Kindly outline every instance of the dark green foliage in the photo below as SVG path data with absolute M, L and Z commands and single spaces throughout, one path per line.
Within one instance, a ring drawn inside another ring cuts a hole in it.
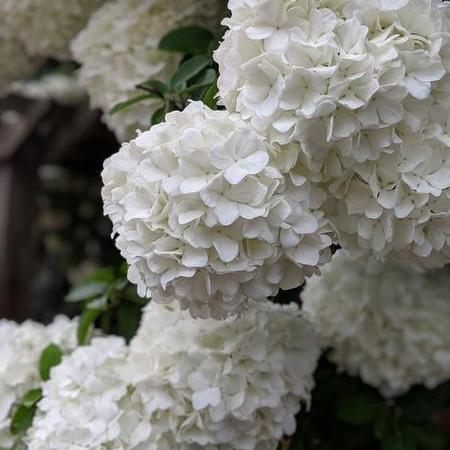
M 126 277 L 126 266 L 122 265 L 119 269 L 110 267 L 99 270 L 87 277 L 71 289 L 66 298 L 67 301 L 80 303 L 82 310 L 77 332 L 78 342 L 82 345 L 87 343 L 92 328 L 96 323 L 106 334 L 117 334 L 122 336 L 128 341 L 133 337 L 139 325 L 142 308 L 148 303 L 148 299 L 143 299 L 138 296 L 135 286 L 129 283 Z
M 316 387 L 313 392 L 311 410 L 300 414 L 298 418 L 298 431 L 286 448 L 290 450 L 446 450 L 447 437 L 436 419 L 438 413 L 450 405 L 450 383 L 446 383 L 433 390 L 429 390 L 423 387 L 416 387 L 403 396 L 392 400 L 386 400 L 374 389 L 362 383 L 359 379 L 338 373 L 336 367 L 323 358 L 316 372 Z
M 112 115 L 124 110 L 128 109 L 136 104 L 141 102 L 150 98 L 156 98 L 160 97 L 156 94 L 150 93 L 146 93 L 148 94 L 143 94 L 135 96 L 128 100 L 118 103 L 110 110 L 110 114 Z
M 196 76 L 201 73 L 204 69 L 211 65 L 211 62 L 209 57 L 205 55 L 200 55 L 192 57 L 186 60 L 181 64 L 176 72 L 173 76 L 171 82 L 171 86 L 175 91 L 179 91 L 183 90 L 186 86 L 187 82 L 191 80 Z
M 26 431 L 31 425 L 37 408 L 37 404 L 42 397 L 42 389 L 34 389 L 27 392 L 23 398 L 14 411 L 12 417 L 10 428 L 12 434 L 17 435 L 23 435 Z M 20 440 L 19 438 L 15 446 L 19 444 Z M 14 448 L 20 448 L 19 446 Z
M 182 53 L 183 57 L 180 65 L 167 84 L 159 80 L 150 79 L 138 84 L 136 88 L 145 92 L 132 98 L 117 104 L 111 109 L 110 114 L 118 113 L 132 107 L 137 104 L 150 98 L 161 98 L 161 106 L 150 116 L 149 125 L 151 126 L 162 122 L 168 112 L 176 110 L 184 110 L 189 100 L 200 100 L 213 109 L 217 108 L 217 85 L 218 69 L 212 56 L 220 41 L 221 34 L 215 36 L 207 30 L 194 26 L 190 26 L 172 30 L 160 40 L 160 50 Z
M 205 104 L 207 106 L 212 109 L 216 109 L 217 105 L 217 99 L 218 89 L 217 84 L 218 83 L 214 82 L 208 87 L 203 95 L 202 100 Z
M 151 125 L 155 125 L 164 121 L 165 116 L 166 112 L 166 108 L 165 106 L 160 108 L 153 113 L 151 117 L 150 122 Z
M 186 27 L 182 27 L 171 31 L 164 36 L 160 41 L 159 48 L 162 50 L 187 54 L 203 54 L 207 52 L 210 47 L 210 43 L 214 40 L 214 35 L 209 31 L 203 28 L 196 26 L 188 26 Z

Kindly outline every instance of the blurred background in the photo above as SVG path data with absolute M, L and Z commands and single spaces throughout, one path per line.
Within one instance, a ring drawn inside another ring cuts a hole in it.
M 32 80 L 15 85 L 10 95 L 0 100 L 0 317 L 18 320 L 29 318 L 47 322 L 58 312 L 67 312 L 68 305 L 62 301 L 70 286 L 100 266 L 117 265 L 120 259 L 111 239 L 111 224 L 102 212 L 100 172 L 105 158 L 116 151 L 119 145 L 114 136 L 100 121 L 100 113 L 89 109 L 87 98 L 72 76 L 73 67 L 53 67 L 52 63 Z

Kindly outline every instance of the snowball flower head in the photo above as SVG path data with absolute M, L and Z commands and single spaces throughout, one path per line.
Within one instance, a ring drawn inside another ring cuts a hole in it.
M 45 326 L 31 321 L 27 321 L 21 324 L 4 320 L 0 320 L 0 450 L 11 449 L 15 439 L 10 432 L 10 416 L 12 409 L 30 389 L 39 388 L 41 381 L 39 371 L 39 362 L 42 351 L 51 343 L 57 344 L 64 353 L 69 353 L 77 346 L 76 335 L 77 321 L 71 321 L 65 317 L 59 315 L 51 325 Z
M 47 57 L 59 60 L 71 60 L 70 42 L 83 27 L 86 23 L 90 15 L 104 0 L 75 0 L 68 2 L 63 2 L 56 0 L 1 0 L 0 5 L 0 37 L 2 44 L 0 48 L 0 59 L 2 63 L 0 71 L 0 85 L 2 90 L 6 88 L 8 83 L 29 76 Z
M 70 356 L 64 358 L 61 364 L 53 369 L 51 379 L 43 385 L 43 398 L 40 402 L 38 411 L 27 437 L 28 450 L 59 450 L 64 449 L 91 450 L 116 449 L 130 450 L 137 449 L 136 445 L 141 442 L 141 438 L 148 435 L 150 427 L 148 423 L 141 422 L 138 413 L 130 411 L 127 384 L 120 375 L 119 369 L 125 363 L 127 348 L 123 339 L 116 337 L 93 338 L 91 345 L 77 348 Z
M 342 369 L 353 375 L 359 375 L 363 381 L 377 388 L 387 397 L 402 394 L 415 384 L 423 384 L 430 389 L 450 378 L 450 285 L 447 271 L 443 269 L 423 275 L 419 275 L 406 268 L 389 263 L 384 264 L 378 261 L 355 262 L 343 252 L 339 252 L 323 270 L 322 276 L 311 278 L 302 294 L 304 313 L 331 349 L 330 358 Z
M 223 318 L 238 311 L 247 298 L 262 299 L 277 293 L 280 288 L 287 289 L 299 286 L 328 256 L 331 239 L 325 234 L 327 226 L 319 207 L 324 199 L 323 192 L 313 187 L 301 176 L 283 174 L 283 170 L 292 166 L 292 152 L 296 156 L 289 148 L 269 145 L 240 118 L 225 111 L 213 111 L 200 102 L 193 102 L 182 112 L 172 112 L 166 116 L 166 122 L 153 127 L 122 147 L 119 152 L 106 161 L 103 173 L 105 213 L 111 218 L 117 246 L 129 264 L 128 279 L 137 284 L 140 296 L 151 295 L 156 302 L 168 302 L 175 298 L 196 317 Z
M 206 27 L 214 30 L 218 22 L 221 0 L 116 0 L 106 4 L 95 13 L 87 26 L 79 35 L 72 45 L 74 58 L 81 64 L 80 77 L 82 84 L 86 87 L 93 107 L 98 107 L 104 111 L 104 120 L 121 140 L 134 137 L 137 129 L 147 129 L 150 115 L 162 106 L 161 100 L 149 99 L 127 110 L 112 116 L 108 113 L 115 104 L 143 93 L 135 89 L 136 85 L 150 79 L 157 79 L 167 83 L 176 70 L 181 58 L 179 54 L 158 50 L 159 41 L 168 31 L 183 26 L 196 25 Z
M 197 322 L 175 304 L 167 305 L 149 304 L 137 335 L 131 343 L 126 377 L 134 384 L 133 402 L 140 405 L 141 414 L 151 425 L 151 433 L 143 448 L 163 450 L 253 450 L 258 449 L 275 450 L 283 434 L 292 434 L 296 428 L 295 415 L 299 410 L 301 401 L 308 403 L 314 383 L 313 375 L 320 352 L 317 339 L 310 326 L 301 316 L 297 304 L 283 306 L 267 302 L 252 302 L 248 304 L 248 314 L 224 321 L 206 320 Z
M 338 232 L 341 244 L 355 255 L 365 253 L 410 260 L 422 266 L 438 266 L 450 261 L 450 180 L 449 121 L 450 117 L 449 6 L 438 0 L 341 0 L 286 0 L 230 0 L 231 17 L 223 21 L 229 29 L 215 56 L 220 68 L 219 89 L 223 103 L 228 109 L 237 111 L 259 131 L 275 142 L 298 141 L 303 175 L 308 179 L 325 183 L 330 201 L 329 216 Z

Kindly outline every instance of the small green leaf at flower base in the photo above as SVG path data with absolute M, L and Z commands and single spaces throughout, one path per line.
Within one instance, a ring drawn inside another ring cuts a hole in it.
M 26 393 L 22 401 L 22 403 L 25 407 L 30 408 L 34 406 L 39 402 L 42 397 L 42 389 L 38 388 L 30 390 Z
M 198 55 L 184 61 L 180 66 L 174 75 L 171 82 L 172 85 L 175 90 L 179 90 L 190 80 L 197 75 L 204 69 L 211 64 L 210 58 L 204 55 Z
M 163 122 L 166 114 L 166 108 L 164 107 L 162 107 L 155 111 L 151 117 L 151 125 L 155 125 L 160 123 Z
M 77 332 L 77 337 L 79 345 L 85 345 L 90 330 L 95 321 L 100 315 L 102 311 L 91 309 L 85 309 L 81 315 L 79 321 Z
M 11 450 L 27 450 L 27 446 L 23 440 L 24 439 L 20 438 L 16 440 L 11 448 Z
M 92 282 L 83 283 L 74 287 L 64 299 L 68 302 L 76 302 L 88 300 L 97 297 L 101 295 L 105 292 L 108 287 L 108 282 L 90 281 Z
M 148 99 L 152 98 L 156 98 L 159 96 L 158 95 L 150 93 L 146 93 L 148 94 L 141 94 L 131 98 L 125 101 L 115 104 L 111 109 L 109 113 L 112 115 L 127 109 L 135 105 L 136 104 Z
M 13 435 L 17 435 L 23 433 L 31 426 L 34 416 L 37 407 L 28 408 L 23 405 L 19 405 L 15 411 L 12 418 L 10 430 Z
M 50 377 L 51 368 L 60 364 L 62 359 L 62 352 L 59 346 L 55 344 L 51 343 L 44 349 L 41 355 L 39 363 L 39 370 L 42 381 L 47 381 Z
M 159 45 L 159 49 L 174 52 L 189 54 L 203 54 L 207 52 L 211 42 L 214 38 L 213 34 L 206 29 L 196 26 L 189 26 L 180 28 L 171 31 L 162 38 Z
M 42 397 L 42 389 L 34 389 L 27 392 L 21 402 L 15 410 L 12 417 L 11 421 L 10 430 L 13 435 L 17 435 L 25 433 L 26 431 L 32 424 L 38 403 Z
M 212 109 L 216 109 L 217 107 L 217 100 L 218 102 L 217 96 L 218 90 L 216 81 L 209 86 L 209 87 L 205 92 L 202 99 L 203 103 L 207 106 Z

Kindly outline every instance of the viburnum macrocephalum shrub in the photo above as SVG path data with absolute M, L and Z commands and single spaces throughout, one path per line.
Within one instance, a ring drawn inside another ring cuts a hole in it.
M 64 61 L 71 60 L 70 42 L 85 25 L 91 13 L 102 4 L 104 0 L 73 0 L 66 2 L 51 0 L 1 0 L 0 5 L 0 39 L 2 43 L 0 47 L 0 91 L 5 90 L 10 82 L 27 77 L 31 74 L 48 58 Z
M 165 83 L 169 81 L 181 60 L 180 54 L 158 50 L 159 42 L 168 31 L 177 27 L 193 25 L 202 26 L 214 30 L 218 24 L 222 0 L 117 0 L 106 4 L 95 13 L 87 26 L 79 35 L 72 45 L 74 57 L 81 65 L 80 80 L 89 93 L 92 106 L 101 108 L 104 112 L 104 120 L 120 139 L 130 139 L 135 136 L 137 129 L 147 130 L 152 114 L 161 107 L 161 100 L 154 96 L 117 115 L 109 115 L 111 108 L 121 102 L 143 93 L 135 86 L 151 78 L 159 80 Z
M 366 253 L 403 259 L 419 266 L 439 266 L 450 260 L 450 204 L 449 97 L 450 91 L 449 76 L 448 5 L 437 0 L 366 1 L 350 0 L 303 1 L 297 0 L 230 0 L 231 17 L 223 20 L 228 30 L 215 56 L 220 72 L 218 87 L 222 102 L 229 110 L 238 112 L 259 132 L 278 143 L 298 142 L 300 172 L 309 180 L 323 182 L 329 197 L 327 213 L 337 230 L 340 244 L 356 255 Z
M 111 218 L 117 246 L 130 265 L 128 278 L 137 285 L 141 296 L 151 295 L 154 301 L 165 303 L 175 298 L 180 302 L 182 309 L 189 309 L 193 316 L 223 318 L 240 310 L 247 298 L 264 299 L 277 293 L 279 289 L 295 288 L 302 284 L 305 276 L 314 273 L 329 257 L 331 240 L 327 233 L 329 229 L 320 207 L 325 197 L 322 191 L 290 171 L 297 158 L 295 148 L 270 145 L 237 116 L 224 111 L 213 111 L 200 102 L 193 102 L 182 112 L 172 112 L 166 116 L 166 122 L 153 127 L 122 147 L 119 152 L 106 161 L 103 173 L 105 213 Z
M 63 316 L 59 316 L 48 327 L 29 320 L 21 324 L 4 320 L 0 321 L 0 450 L 9 450 L 13 445 L 16 438 L 11 432 L 11 417 L 15 408 L 29 391 L 40 387 L 42 382 L 39 370 L 39 362 L 43 351 L 50 344 L 56 344 L 63 353 L 69 353 L 77 346 L 76 334 L 77 320 L 70 320 Z
M 90 346 L 79 348 L 52 371 L 52 378 L 45 384 L 37 415 L 27 437 L 28 450 L 46 450 L 68 448 L 96 450 L 111 448 L 127 450 L 149 449 L 168 450 L 189 450 L 212 449 L 228 450 L 275 449 L 283 434 L 292 434 L 296 429 L 295 415 L 300 409 L 300 402 L 309 403 L 310 393 L 314 385 L 313 375 L 320 352 L 319 343 L 311 327 L 302 317 L 297 305 L 282 306 L 267 302 L 251 301 L 246 316 L 237 319 L 196 321 L 176 304 L 164 306 L 152 303 L 147 306 L 140 329 L 128 348 L 119 337 L 94 338 Z
M 314 277 L 309 280 L 302 295 L 304 313 L 331 349 L 330 359 L 342 369 L 353 375 L 359 375 L 363 381 L 379 389 L 384 396 L 392 396 L 402 394 L 415 384 L 422 384 L 431 389 L 450 378 L 450 336 L 448 332 L 450 325 L 450 284 L 447 269 L 441 269 L 425 274 L 418 274 L 410 269 L 390 263 L 382 263 L 374 260 L 356 262 L 341 251 L 335 255 L 330 263 L 324 267 L 321 277 Z

